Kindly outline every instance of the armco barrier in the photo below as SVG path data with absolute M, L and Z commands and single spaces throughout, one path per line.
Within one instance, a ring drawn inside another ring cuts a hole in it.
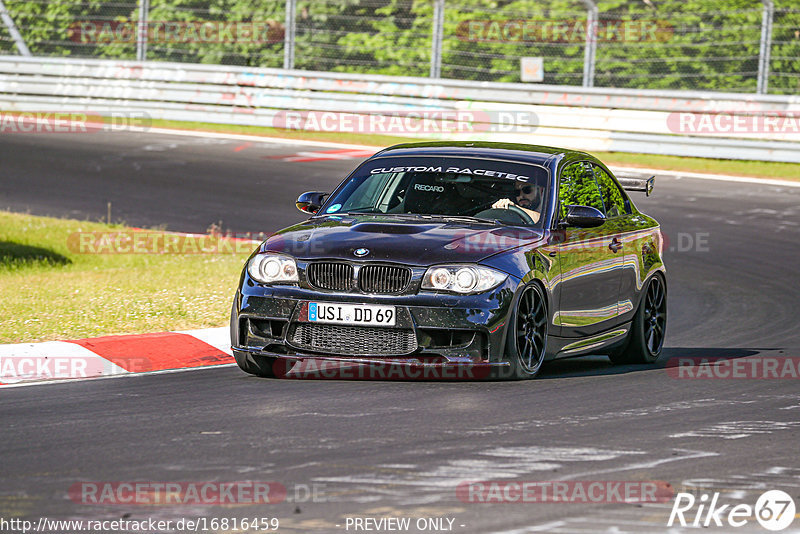
M 657 91 L 477 82 L 436 79 L 191 64 L 9 56 L 0 56 L 0 111 L 75 111 L 145 113 L 151 118 L 281 127 L 286 111 L 347 112 L 369 115 L 393 115 L 406 112 L 469 111 L 489 122 L 467 133 L 417 133 L 419 137 L 522 142 L 560 146 L 593 151 L 614 151 L 734 159 L 800 162 L 800 97 L 727 93 Z M 797 126 L 766 132 L 754 128 L 734 136 L 724 132 L 675 133 L 676 114 L 689 112 L 713 115 L 724 112 L 730 122 L 764 114 L 795 118 L 785 124 Z M 533 128 L 495 128 L 497 117 L 500 112 L 535 117 Z M 388 132 L 411 137 L 415 133 Z

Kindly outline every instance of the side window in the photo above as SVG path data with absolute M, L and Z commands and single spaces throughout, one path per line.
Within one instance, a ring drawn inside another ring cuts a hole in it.
M 393 176 L 392 174 L 383 174 L 376 176 L 371 176 L 361 182 L 349 196 L 342 207 L 344 213 L 350 209 L 357 209 L 374 208 L 374 199 L 380 189 L 384 188 L 389 178 Z
M 593 207 L 605 213 L 603 202 L 601 196 L 591 165 L 585 162 L 580 162 L 569 165 L 562 170 L 560 178 L 559 189 L 559 198 L 561 206 L 561 217 L 566 216 L 566 206 L 571 205 L 580 205 Z
M 617 185 L 608 173 L 601 166 L 593 165 L 598 184 L 600 187 L 606 214 L 608 218 L 616 217 L 627 213 L 625 198 Z

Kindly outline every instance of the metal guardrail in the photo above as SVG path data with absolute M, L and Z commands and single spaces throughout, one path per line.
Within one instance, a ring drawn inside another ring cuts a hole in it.
M 800 97 L 790 96 L 588 88 L 460 81 L 451 80 L 174 63 L 109 61 L 105 60 L 0 56 L 0 111 L 72 111 L 145 113 L 152 118 L 263 126 L 286 126 L 286 111 L 342 113 L 345 109 L 349 115 L 397 117 L 415 113 L 436 117 L 445 112 L 461 112 L 471 124 L 456 132 L 426 132 L 388 131 L 379 133 L 436 138 L 507 141 L 551 145 L 594 151 L 612 151 L 735 159 L 800 162 Z M 795 118 L 798 130 L 763 132 L 756 129 L 733 136 L 723 133 L 695 132 L 690 135 L 675 129 L 684 113 L 713 115 L 725 113 L 735 120 L 766 115 Z

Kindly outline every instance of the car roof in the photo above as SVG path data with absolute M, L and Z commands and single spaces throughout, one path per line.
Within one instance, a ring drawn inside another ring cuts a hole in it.
M 439 156 L 470 157 L 496 159 L 541 165 L 547 167 L 553 162 L 567 157 L 571 159 L 576 157 L 596 159 L 583 152 L 553 147 L 515 143 L 476 141 L 439 141 L 435 142 L 408 143 L 391 146 L 375 154 L 372 158 L 385 157 Z

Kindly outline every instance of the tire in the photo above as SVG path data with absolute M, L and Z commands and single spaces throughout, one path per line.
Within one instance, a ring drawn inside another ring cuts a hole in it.
M 650 364 L 656 362 L 662 351 L 666 331 L 667 311 L 667 290 L 664 278 L 659 274 L 652 276 L 649 281 L 631 325 L 631 329 L 626 345 L 620 350 L 608 356 L 614 364 Z
M 538 284 L 533 283 L 526 286 L 522 291 L 517 301 L 509 323 L 506 339 L 506 355 L 511 365 L 509 378 L 516 379 L 530 379 L 537 375 L 544 361 L 547 340 L 548 320 L 547 303 L 543 291 Z

